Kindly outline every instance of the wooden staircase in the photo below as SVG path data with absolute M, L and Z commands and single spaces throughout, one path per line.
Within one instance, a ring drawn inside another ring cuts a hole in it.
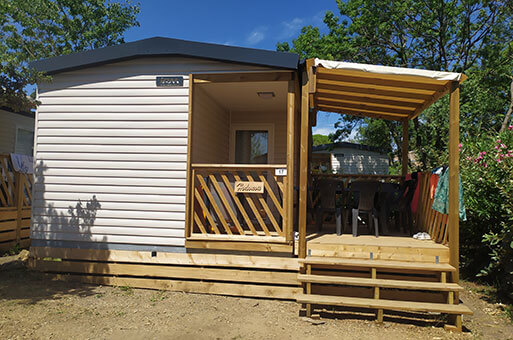
M 297 302 L 306 305 L 306 316 L 312 317 L 312 305 L 324 305 L 363 308 L 376 310 L 377 322 L 383 322 L 383 310 L 415 312 L 431 312 L 451 315 L 453 325 L 445 325 L 446 329 L 461 331 L 463 314 L 472 314 L 471 310 L 464 305 L 459 303 L 458 294 L 464 289 L 457 284 L 447 282 L 447 275 L 455 271 L 454 267 L 445 263 L 434 263 L 352 259 L 328 257 L 308 257 L 300 260 L 301 268 L 298 279 L 303 285 L 304 293 L 297 296 Z

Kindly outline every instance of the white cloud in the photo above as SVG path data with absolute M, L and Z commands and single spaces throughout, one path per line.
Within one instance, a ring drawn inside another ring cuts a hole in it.
M 246 43 L 250 45 L 255 45 L 265 39 L 265 34 L 267 30 L 267 27 L 263 26 L 261 26 L 256 28 L 248 35 L 246 39 Z
M 298 34 L 300 30 L 304 25 L 305 20 L 301 18 L 295 18 L 289 21 L 282 22 L 282 31 L 278 38 L 281 39 L 287 39 L 297 35 Z
M 334 127 L 320 127 L 316 126 L 315 128 L 314 126 L 312 130 L 313 134 L 330 135 L 328 134 L 333 133 L 336 131 Z

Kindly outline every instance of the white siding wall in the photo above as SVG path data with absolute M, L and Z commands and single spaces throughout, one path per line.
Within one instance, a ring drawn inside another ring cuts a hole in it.
M 388 166 L 389 164 L 387 155 L 384 155 L 377 152 L 348 148 L 335 148 L 331 153 L 331 157 L 332 169 L 337 172 L 348 174 L 388 174 Z
M 39 99 L 42 103 L 38 109 L 36 121 L 36 181 L 33 204 L 32 240 L 41 240 L 119 243 L 134 245 L 184 246 L 185 195 L 188 113 L 188 73 L 260 70 L 264 68 L 194 59 L 174 58 L 144 58 L 60 74 L 53 77 L 53 82 L 39 85 Z M 156 76 L 185 76 L 184 88 L 156 88 Z

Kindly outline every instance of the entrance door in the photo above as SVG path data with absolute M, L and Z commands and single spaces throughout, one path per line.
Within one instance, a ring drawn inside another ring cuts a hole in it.
M 231 137 L 231 162 L 237 164 L 271 164 L 273 161 L 273 134 L 274 130 L 272 125 L 236 125 L 232 126 Z

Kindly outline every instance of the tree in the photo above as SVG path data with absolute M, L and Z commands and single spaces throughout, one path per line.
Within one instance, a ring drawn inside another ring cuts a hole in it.
M 319 134 L 314 134 L 313 136 L 312 134 L 313 146 L 328 144 L 332 143 L 332 139 L 328 136 Z
M 300 54 L 302 58 L 315 57 L 365 63 L 446 71 L 464 72 L 472 77 L 462 85 L 462 132 L 476 135 L 482 128 L 499 130 L 508 107 L 508 87 L 513 65 L 513 5 L 507 0 L 337 0 L 340 18 L 331 12 L 326 12 L 324 20 L 329 32 L 322 35 L 317 27 L 308 26 L 303 28 L 291 47 L 288 43 L 277 43 L 277 50 L 289 50 Z M 430 108 L 419 118 L 414 120 L 411 128 L 410 137 L 413 142 L 412 149 L 417 152 L 422 167 L 429 167 L 444 159 L 439 150 L 446 150 L 448 131 L 448 102 L 446 98 Z M 344 138 L 355 128 L 359 129 L 361 142 L 381 147 L 388 147 L 384 143 L 391 142 L 393 150 L 399 155 L 400 147 L 396 140 L 401 134 L 400 124 L 343 115 L 338 123 L 337 138 Z
M 128 1 L 121 3 L 102 0 L 1 0 L 0 5 L 0 33 L 3 37 L 0 41 L 0 106 L 6 106 L 15 110 L 28 109 L 34 104 L 26 95 L 27 85 L 31 85 L 44 78 L 43 74 L 38 73 L 28 67 L 28 63 L 37 60 L 71 53 L 84 50 L 104 47 L 125 42 L 122 35 L 128 28 L 139 25 L 136 18 L 140 8 Z

